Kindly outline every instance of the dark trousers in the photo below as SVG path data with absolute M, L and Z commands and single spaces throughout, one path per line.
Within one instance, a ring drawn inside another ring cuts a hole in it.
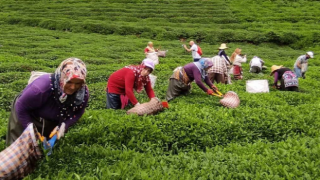
M 221 83 L 225 84 L 225 79 L 224 74 L 214 73 L 210 73 L 209 72 L 208 77 L 213 84 L 215 80 L 216 83 Z
M 108 92 L 106 93 L 107 99 L 106 108 L 109 109 L 121 109 L 121 99 L 119 94 L 108 93 Z
M 170 101 L 177 97 L 181 95 L 185 95 L 189 93 L 191 88 L 191 86 L 189 85 L 187 85 L 183 82 L 173 78 L 170 78 L 169 83 L 168 89 L 166 95 L 166 100 L 169 101 Z
M 200 59 L 201 58 L 194 58 L 194 62 L 198 62 Z
M 260 73 L 261 71 L 260 67 L 256 66 L 253 66 L 250 68 L 250 72 L 253 73 Z

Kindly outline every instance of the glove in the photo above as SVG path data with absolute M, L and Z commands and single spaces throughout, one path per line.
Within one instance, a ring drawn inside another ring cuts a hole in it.
M 65 130 L 65 123 L 62 123 L 58 131 L 57 132 L 57 138 L 59 141 L 60 138 L 64 136 Z
M 208 89 L 207 92 L 208 95 L 212 95 L 214 92 L 212 89 Z
M 49 138 L 51 138 L 55 135 L 56 135 L 59 129 L 59 128 L 57 125 L 51 132 L 49 136 Z
M 139 101 L 136 105 L 135 103 L 135 106 L 139 106 L 140 105 Z
M 276 85 L 271 86 L 276 89 L 280 89 L 280 86 Z
M 219 90 L 218 89 L 215 85 L 212 85 L 211 89 L 213 89 L 215 91 Z

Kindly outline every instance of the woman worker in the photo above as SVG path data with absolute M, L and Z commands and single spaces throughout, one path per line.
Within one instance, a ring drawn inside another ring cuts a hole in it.
M 243 78 L 242 73 L 242 66 L 241 64 L 246 62 L 247 60 L 246 56 L 245 54 L 242 58 L 241 51 L 241 49 L 240 48 L 236 48 L 231 57 L 230 58 L 230 59 L 233 64 L 233 74 L 235 79 L 238 80 Z
M 208 77 L 207 74 L 208 69 L 212 67 L 213 66 L 212 62 L 208 59 L 201 59 L 197 62 L 193 62 L 188 64 L 183 67 L 179 67 L 175 69 L 173 74 L 170 78 L 169 86 L 167 92 L 166 97 L 167 101 L 173 100 L 173 99 L 182 94 L 187 94 L 191 88 L 190 84 L 194 79 L 196 83 L 204 92 L 205 92 L 210 95 L 215 91 L 212 90 L 218 90 L 216 86 L 212 84 L 212 83 Z M 202 78 L 205 82 L 211 89 L 209 89 L 201 82 Z
M 89 92 L 85 82 L 87 72 L 85 63 L 77 58 L 68 58 L 62 62 L 53 74 L 43 74 L 26 87 L 20 95 L 15 98 L 11 111 L 11 115 L 9 119 L 6 143 L 8 146 L 14 142 L 22 133 L 29 123 L 34 123 L 38 131 L 44 136 L 48 138 L 51 132 L 58 127 L 57 139 L 60 139 L 68 129 L 78 121 L 85 111 L 89 97 Z
M 154 49 L 153 44 L 153 42 L 149 41 L 151 42 L 148 42 L 147 46 L 144 50 L 144 52 L 147 56 L 148 53 L 153 53 L 158 51 L 158 49 Z
M 281 90 L 288 91 L 298 91 L 298 80 L 294 72 L 291 71 L 291 69 L 285 67 L 273 65 L 271 68 L 271 72 L 270 76 L 274 76 L 274 87 Z M 279 87 L 278 82 L 279 80 L 281 83 L 281 85 Z
M 153 61 L 149 59 L 145 59 L 141 65 L 134 66 L 134 65 L 127 66 L 113 73 L 109 78 L 106 90 L 107 94 L 107 100 L 106 109 L 123 109 L 129 104 L 129 100 L 132 105 L 140 105 L 134 94 L 133 90 L 139 93 L 145 88 L 147 94 L 150 99 L 155 97 L 154 91 L 151 86 L 149 75 L 154 69 L 154 65 Z

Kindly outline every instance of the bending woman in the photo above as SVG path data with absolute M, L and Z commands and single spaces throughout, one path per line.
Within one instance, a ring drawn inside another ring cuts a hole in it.
M 59 129 L 57 138 L 60 139 L 68 129 L 78 121 L 85 111 L 89 97 L 88 89 L 85 83 L 85 80 L 87 72 L 85 64 L 80 59 L 74 58 L 68 58 L 62 62 L 53 74 L 45 74 L 39 77 L 26 87 L 20 95 L 15 98 L 12 106 L 10 119 L 9 119 L 6 143 L 8 146 L 14 142 L 22 133 L 29 123 L 33 123 L 36 125 L 38 132 L 42 133 L 42 135 L 48 138 L 53 129 L 55 129 L 58 125 Z
M 298 80 L 294 72 L 291 71 L 291 69 L 285 67 L 273 65 L 271 68 L 271 72 L 270 76 L 274 76 L 274 87 L 281 90 L 286 91 L 298 91 Z M 278 82 L 279 80 L 281 83 L 281 85 L 279 87 Z
M 123 109 L 130 103 L 134 105 L 140 105 L 134 94 L 133 90 L 139 93 L 145 88 L 147 94 L 150 99 L 155 97 L 154 91 L 151 86 L 149 75 L 154 69 L 154 65 L 153 60 L 145 59 L 141 65 L 136 66 L 130 65 L 132 66 L 127 66 L 113 73 L 109 78 L 106 90 L 107 94 L 107 100 L 106 109 Z
M 208 77 L 207 70 L 213 66 L 213 62 L 208 59 L 201 59 L 197 62 L 189 63 L 183 67 L 179 67 L 175 69 L 173 74 L 170 78 L 169 86 L 167 92 L 166 97 L 167 101 L 173 100 L 175 98 L 181 95 L 181 94 L 185 94 L 189 93 L 191 87 L 190 85 L 193 80 L 195 80 L 196 84 L 205 92 L 210 95 L 213 93 L 213 90 L 218 90 L 216 86 L 212 84 L 212 83 Z M 202 82 L 202 78 L 205 82 L 211 89 L 208 89 Z

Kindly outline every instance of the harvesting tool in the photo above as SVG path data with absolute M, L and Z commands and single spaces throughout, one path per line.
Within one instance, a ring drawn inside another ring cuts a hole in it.
M 43 146 L 45 150 L 49 150 L 47 154 L 48 156 L 52 154 L 52 150 L 57 139 L 57 135 L 55 135 L 49 140 L 47 140 L 46 137 L 44 137 Z
M 220 91 L 216 90 L 213 91 L 215 92 L 210 95 L 216 96 L 222 98 L 223 96 L 223 95 Z
M 49 137 L 50 139 L 51 140 L 47 140 L 47 138 L 43 136 L 38 132 L 37 134 L 39 138 L 42 143 L 45 150 L 48 150 L 47 154 L 48 156 L 52 154 L 52 150 L 57 139 L 57 134 L 58 130 L 59 129 L 55 128 L 52 133 L 51 133 Z

